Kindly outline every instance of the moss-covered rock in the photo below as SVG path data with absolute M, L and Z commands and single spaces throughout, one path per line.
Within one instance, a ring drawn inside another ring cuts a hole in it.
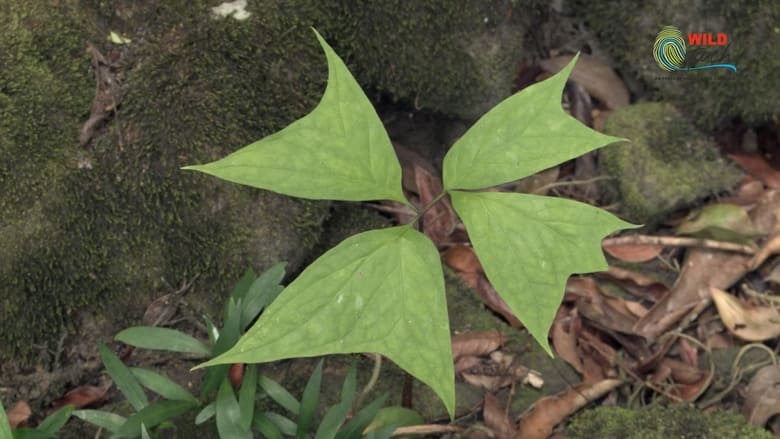
M 741 415 L 731 412 L 706 413 L 689 406 L 676 406 L 670 407 L 652 406 L 638 410 L 633 410 L 617 407 L 600 407 L 586 411 L 574 418 L 569 426 L 567 438 L 576 439 L 588 439 L 592 438 L 615 439 L 702 439 L 721 438 L 770 439 L 775 437 L 767 431 L 750 425 Z
M 4 5 L 0 46 L 0 100 L 0 225 L 0 300 L 0 330 L 6 342 L 0 350 L 0 360 L 14 358 L 16 364 L 27 364 L 37 346 L 55 343 L 66 330 L 74 331 L 77 312 L 101 309 L 116 319 L 117 330 L 139 317 L 150 300 L 183 281 L 199 276 L 189 301 L 212 311 L 248 264 L 262 270 L 281 258 L 296 268 L 317 240 L 328 204 L 302 201 L 234 185 L 179 170 L 182 165 L 213 160 L 278 129 L 307 112 L 319 99 L 326 75 L 321 52 L 306 26 L 272 21 L 258 13 L 246 21 L 212 19 L 205 1 L 135 5 L 130 10 L 117 3 L 114 15 L 77 1 L 45 2 L 19 1 Z M 86 49 L 88 41 L 98 45 L 108 58 L 117 60 L 122 87 L 121 108 L 102 132 L 84 149 L 78 143 L 79 128 L 88 117 L 96 86 Z M 110 47 L 105 41 L 104 20 L 125 31 L 134 41 L 129 48 Z
M 602 150 L 600 158 L 603 169 L 616 180 L 609 183 L 608 189 L 615 190 L 621 201 L 623 213 L 630 219 L 642 223 L 649 223 L 657 220 L 660 216 L 695 200 L 729 188 L 739 180 L 740 173 L 720 157 L 712 142 L 700 133 L 671 105 L 658 103 L 641 103 L 619 109 L 608 118 L 604 127 L 605 133 L 629 139 L 629 143 L 622 143 L 609 146 Z
M 777 112 L 780 99 L 780 57 L 777 49 L 780 45 L 780 33 L 777 24 L 780 19 L 780 3 L 770 1 L 755 2 L 747 0 L 726 2 L 715 0 L 706 0 L 687 3 L 683 8 L 676 0 L 628 1 L 611 0 L 598 2 L 576 1 L 578 13 L 585 16 L 589 27 L 594 30 L 602 47 L 619 61 L 619 70 L 638 76 L 651 90 L 656 98 L 671 102 L 691 117 L 696 124 L 705 129 L 714 128 L 719 121 L 730 118 L 740 118 L 750 125 L 770 120 Z M 686 39 L 687 59 L 696 65 L 726 63 L 736 65 L 737 72 L 721 69 L 684 72 L 667 72 L 659 68 L 651 54 L 657 33 L 667 24 L 679 28 L 685 37 L 688 32 L 727 33 L 729 47 L 692 47 Z
M 350 66 L 360 82 L 371 85 L 379 91 L 413 104 L 416 108 L 426 108 L 469 119 L 475 119 L 510 95 L 516 65 L 522 57 L 523 36 L 528 23 L 520 23 L 527 16 L 527 9 L 531 1 L 522 2 L 501 0 L 452 2 L 447 0 L 420 2 L 400 0 L 349 2 L 337 1 L 324 3 L 332 5 L 327 11 L 339 18 L 322 27 L 334 35 L 336 51 L 346 56 Z

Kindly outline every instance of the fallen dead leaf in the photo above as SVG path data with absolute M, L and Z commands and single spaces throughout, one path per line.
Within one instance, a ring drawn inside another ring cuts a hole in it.
M 475 386 L 480 387 L 490 392 L 496 392 L 502 388 L 510 386 L 519 381 L 523 384 L 527 384 L 539 389 L 544 382 L 539 372 L 529 369 L 518 362 L 513 355 L 505 354 L 499 350 L 491 353 L 489 359 L 481 359 L 480 363 L 461 374 L 462 378 L 468 383 Z
M 659 255 L 663 250 L 663 246 L 658 245 L 636 244 L 625 244 L 623 245 L 603 245 L 604 251 L 614 258 L 627 262 L 634 263 L 640 263 L 650 261 Z
M 577 352 L 577 341 L 578 335 L 575 331 L 576 326 L 574 320 L 579 318 L 574 312 L 574 315 L 557 319 L 553 324 L 551 334 L 553 348 L 560 358 L 565 361 L 581 374 L 583 373 L 583 365 L 582 360 Z
M 771 256 L 780 252 L 780 233 L 777 232 L 772 234 L 765 244 L 761 246 L 759 250 L 748 263 L 748 267 L 750 270 L 754 270 L 760 266 Z
M 469 355 L 476 356 L 487 355 L 499 349 L 507 337 L 496 330 L 490 330 L 481 332 L 470 332 L 459 334 L 452 336 L 452 350 L 453 358 L 456 362 L 460 357 Z
M 472 247 L 459 244 L 451 247 L 443 252 L 443 258 L 446 264 L 455 271 L 470 273 L 482 272 L 482 267 Z
M 454 365 L 455 373 L 458 374 L 476 367 L 482 363 L 482 359 L 480 357 L 472 355 L 460 356 L 456 361 Z
M 623 381 L 615 379 L 606 379 L 590 385 L 577 385 L 555 395 L 545 397 L 537 401 L 526 415 L 520 421 L 515 439 L 546 439 L 552 432 L 554 427 L 562 422 L 582 407 L 596 399 L 600 398 L 620 385 Z
M 594 97 L 605 104 L 610 109 L 616 109 L 626 106 L 630 103 L 630 95 L 622 80 L 609 66 L 596 58 L 585 54 L 580 54 L 578 61 L 571 74 L 569 79 L 580 84 Z M 569 55 L 564 55 L 540 61 L 539 65 L 546 71 L 553 74 L 558 72 L 570 62 L 573 56 Z
M 69 391 L 61 398 L 54 402 L 53 407 L 55 410 L 69 404 L 72 405 L 78 409 L 88 407 L 101 402 L 105 397 L 109 386 L 105 386 L 104 388 L 88 385 L 81 385 Z
M 739 153 L 741 154 L 730 154 L 727 156 L 733 160 L 748 173 L 762 181 L 771 189 L 780 189 L 780 171 L 775 169 L 759 154 Z
M 780 313 L 776 308 L 769 306 L 764 306 L 748 308 L 733 296 L 717 288 L 710 287 L 710 293 L 723 323 L 730 332 L 741 339 L 749 341 L 762 341 L 780 337 Z
M 14 429 L 18 427 L 27 421 L 31 415 L 31 409 L 26 401 L 18 401 L 6 414 L 9 423 L 12 429 Z
M 434 204 L 423 214 L 422 223 L 422 227 L 424 234 L 437 244 L 445 242 L 455 229 L 455 214 L 447 198 L 440 200 Z M 415 178 L 415 182 L 419 193 L 421 208 L 428 206 L 434 199 L 438 195 L 443 191 L 441 180 L 424 167 L 414 163 L 413 168 Z
M 516 433 L 516 427 L 509 417 L 507 412 L 502 408 L 502 404 L 493 394 L 488 392 L 484 395 L 483 412 L 483 416 L 486 426 L 493 431 L 496 439 L 512 439 Z
M 771 365 L 762 368 L 757 372 L 751 380 L 745 393 L 745 400 L 743 408 L 743 413 L 751 424 L 760 427 L 764 427 L 770 419 L 780 413 L 780 365 Z
M 492 285 L 481 272 L 477 279 L 476 291 L 484 303 L 492 310 L 500 315 L 512 326 L 516 328 L 523 328 L 522 323 L 520 322 L 506 303 L 498 294 Z

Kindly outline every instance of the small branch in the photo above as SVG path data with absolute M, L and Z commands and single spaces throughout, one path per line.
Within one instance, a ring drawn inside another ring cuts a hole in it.
M 420 425 L 404 427 L 400 427 L 394 430 L 392 436 L 395 437 L 407 435 L 425 435 L 451 433 L 460 433 L 464 431 L 463 427 L 452 425 L 427 424 L 425 425 Z
M 440 193 L 435 197 L 431 201 L 418 211 L 417 215 L 413 218 L 410 224 L 416 223 L 430 208 L 446 196 L 447 192 L 446 190 Z
M 747 245 L 730 242 L 686 237 L 662 236 L 638 235 L 629 235 L 625 236 L 604 239 L 601 244 L 604 246 L 631 245 L 657 245 L 673 247 L 691 247 L 706 248 L 747 254 L 751 255 L 756 252 L 756 248 Z

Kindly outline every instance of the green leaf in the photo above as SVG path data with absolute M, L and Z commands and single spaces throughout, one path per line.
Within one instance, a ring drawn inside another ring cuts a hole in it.
M 147 369 L 133 367 L 130 369 L 133 374 L 137 378 L 141 385 L 149 389 L 167 399 L 172 400 L 190 401 L 197 403 L 197 399 L 188 391 L 183 387 L 164 376 Z
M 258 276 L 250 266 L 233 289 L 230 296 L 237 300 L 243 298 L 247 293 Z
M 355 414 L 350 420 L 336 436 L 337 439 L 349 439 L 355 437 L 360 437 L 362 433 L 375 416 L 380 408 L 384 403 L 387 398 L 386 394 L 375 400 Z
M 254 405 L 257 392 L 257 380 L 258 374 L 256 364 L 251 364 L 246 366 L 246 367 L 239 392 L 240 422 L 241 427 L 246 430 L 250 429 L 252 422 L 252 418 L 254 414 Z
M 323 360 L 320 360 L 317 366 L 308 381 L 304 390 L 301 400 L 299 414 L 297 420 L 297 426 L 295 435 L 296 439 L 303 439 L 310 429 L 312 422 L 317 410 L 321 387 Z
M 281 262 L 276 264 L 256 279 L 252 284 L 244 298 L 242 304 L 240 330 L 245 330 L 261 311 L 273 301 L 284 288 L 280 285 L 285 273 L 284 268 L 287 263 Z
M 149 404 L 148 400 L 141 386 L 127 367 L 111 350 L 101 343 L 98 348 L 102 361 L 105 366 L 108 373 L 111 377 L 118 388 L 135 410 L 140 411 Z
M 399 406 L 383 407 L 377 412 L 374 418 L 365 430 L 368 433 L 380 430 L 387 427 L 392 426 L 396 428 L 400 427 L 423 424 L 424 420 L 419 413 L 411 409 Z
M 608 144 L 622 140 L 595 132 L 564 112 L 561 105 L 562 90 L 578 56 L 577 56 L 561 71 L 545 81 L 531 86 L 506 99 L 480 118 L 450 149 L 443 162 L 443 182 L 446 190 L 461 189 L 480 189 L 516 180 L 533 174 Z
M 0 402 L 0 438 L 12 438 L 11 427 L 4 409 L 3 404 L 1 399 Z
M 401 168 L 388 136 L 372 105 L 342 61 L 320 35 L 315 32 L 326 55 L 328 66 L 328 84 L 321 101 L 312 112 L 278 132 L 241 149 L 215 162 L 204 165 L 190 166 L 184 168 L 203 172 L 230 181 L 293 196 L 305 198 L 355 201 L 385 199 L 408 203 L 402 192 L 401 179 Z
M 268 419 L 286 436 L 291 436 L 295 434 L 296 425 L 293 421 L 286 417 L 277 413 L 271 412 L 264 412 L 263 415 Z
M 745 244 L 751 243 L 751 239 L 761 235 L 760 231 L 756 228 L 747 212 L 742 206 L 728 203 L 719 203 L 706 206 L 694 216 L 682 222 L 677 229 L 678 234 L 695 236 L 701 238 L 735 242 Z
M 25 427 L 23 428 L 18 428 L 13 430 L 13 439 L 54 439 L 54 436 L 44 433 L 36 429 L 32 428 Z
M 214 416 L 216 412 L 216 401 L 212 401 L 212 402 L 202 408 L 202 410 L 196 415 L 195 420 L 195 425 L 199 425 L 205 422 Z
M 180 415 L 198 406 L 189 401 L 162 400 L 150 404 L 129 418 L 127 420 L 116 433 L 114 437 L 125 438 L 133 438 L 138 437 L 142 423 L 149 428 L 153 428 L 165 421 Z
M 327 411 L 320 424 L 315 435 L 315 439 L 333 439 L 344 422 L 351 408 L 355 396 L 356 384 L 356 365 L 354 361 L 349 370 L 342 386 L 340 403 L 332 407 Z
M 211 349 L 200 341 L 190 336 L 179 331 L 166 328 L 147 326 L 139 326 L 125 329 L 116 334 L 115 340 L 137 347 L 147 349 L 162 350 L 195 354 L 201 356 L 207 356 L 211 354 Z
M 350 237 L 320 257 L 292 282 L 266 310 L 257 322 L 230 351 L 199 366 L 239 362 L 268 362 L 286 358 L 319 356 L 328 354 L 370 352 L 380 353 L 433 389 L 443 401 L 449 412 L 453 414 L 455 398 L 449 327 L 439 253 L 428 238 L 408 225 L 366 232 Z
M 39 431 L 49 436 L 54 437 L 69 419 L 75 408 L 73 405 L 66 405 L 45 418 L 36 428 Z
M 141 426 L 141 435 L 142 439 L 151 439 L 150 435 L 145 425 L 145 424 L 142 423 Z
M 73 412 L 74 416 L 92 424 L 105 429 L 112 433 L 116 433 L 126 421 L 126 418 L 117 414 L 100 410 L 87 410 L 77 410 Z
M 272 399 L 287 410 L 294 416 L 298 416 L 300 408 L 300 404 L 298 400 L 293 397 L 284 387 L 267 377 L 260 375 L 258 382 L 259 384 L 268 395 Z
M 221 438 L 250 439 L 253 437 L 248 429 L 241 428 L 241 416 L 239 404 L 236 400 L 229 380 L 225 379 L 221 384 L 217 395 L 216 406 L 216 422 L 218 432 Z
M 567 278 L 572 274 L 605 270 L 607 266 L 600 243 L 605 236 L 619 229 L 636 227 L 605 211 L 589 205 L 565 199 L 512 193 L 453 191 L 451 197 L 453 206 L 465 224 L 475 250 L 488 278 L 497 291 L 536 340 L 551 354 L 546 336 L 562 299 Z
M 283 436 L 282 433 L 276 425 L 263 413 L 258 413 L 254 415 L 253 423 L 253 427 L 262 434 L 264 438 L 271 439 L 282 439 Z

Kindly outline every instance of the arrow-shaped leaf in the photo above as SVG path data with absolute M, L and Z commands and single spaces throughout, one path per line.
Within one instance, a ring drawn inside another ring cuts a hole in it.
M 318 259 L 281 293 L 244 337 L 228 352 L 204 364 L 209 365 L 240 362 L 266 362 L 295 357 L 307 357 L 340 353 L 375 352 L 384 355 L 411 374 L 433 388 L 443 401 L 452 416 L 454 409 L 454 373 L 451 358 L 450 336 L 441 266 L 438 252 L 429 239 L 408 225 L 366 232 L 350 237 Z
M 217 161 L 204 165 L 188 166 L 184 168 L 200 171 L 230 181 L 293 196 L 305 198 L 356 201 L 384 199 L 407 203 L 402 191 L 401 180 L 401 168 L 386 132 L 372 105 L 342 61 L 320 35 L 315 31 L 328 60 L 328 84 L 321 101 L 312 112 L 280 131 L 247 146 Z
M 561 94 L 566 81 L 577 60 L 576 56 L 569 64 L 553 77 L 525 89 L 502 102 L 479 119 L 451 148 L 443 162 L 444 189 L 480 189 L 523 178 L 613 142 L 623 140 L 598 133 L 583 125 L 563 111 L 560 101 Z
M 600 244 L 602 238 L 616 230 L 635 227 L 605 211 L 589 205 L 565 199 L 513 193 L 452 191 L 451 195 L 453 206 L 465 224 L 475 250 L 488 278 L 504 300 L 537 341 L 550 353 L 547 334 L 562 299 L 567 279 L 571 274 L 605 270 L 607 266 Z

